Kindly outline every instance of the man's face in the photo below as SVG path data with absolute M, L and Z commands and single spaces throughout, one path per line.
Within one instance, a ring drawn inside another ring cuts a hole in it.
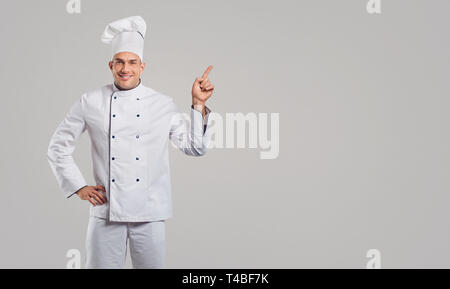
M 131 89 L 135 87 L 139 84 L 140 77 L 143 72 L 145 67 L 145 63 L 142 63 L 138 55 L 130 52 L 120 52 L 115 54 L 113 60 L 109 62 L 109 67 L 113 75 L 116 86 L 121 89 Z

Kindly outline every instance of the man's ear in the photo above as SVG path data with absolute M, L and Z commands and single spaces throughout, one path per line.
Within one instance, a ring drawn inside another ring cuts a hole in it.
M 112 70 L 113 62 L 111 61 L 110 60 L 108 65 L 110 70 Z
M 141 62 L 141 68 L 142 72 L 143 72 L 146 66 L 146 63 L 145 62 Z

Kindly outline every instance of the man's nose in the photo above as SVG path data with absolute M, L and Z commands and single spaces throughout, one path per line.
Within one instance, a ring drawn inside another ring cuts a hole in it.
M 129 67 L 130 67 L 127 63 L 123 63 L 125 64 L 122 66 L 121 72 L 124 73 L 129 72 Z

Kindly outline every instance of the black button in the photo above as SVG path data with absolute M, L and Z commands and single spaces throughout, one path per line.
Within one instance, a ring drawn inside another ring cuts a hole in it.
M 112 157 L 112 160 L 115 160 L 115 157 Z
M 114 134 L 112 137 L 113 138 L 115 138 Z
M 114 117 L 117 115 L 113 114 L 113 118 Z
M 137 114 L 137 118 L 138 117 L 141 115 Z
M 136 160 L 139 160 L 138 156 L 137 158 L 136 156 Z
M 139 135 L 136 135 L 136 138 L 139 138 Z
M 115 182 L 115 179 L 112 179 L 112 182 Z
M 139 182 L 139 179 L 136 179 L 137 182 Z
M 140 100 L 140 98 L 137 98 L 137 100 Z
M 117 96 L 114 96 L 114 99 L 117 99 Z

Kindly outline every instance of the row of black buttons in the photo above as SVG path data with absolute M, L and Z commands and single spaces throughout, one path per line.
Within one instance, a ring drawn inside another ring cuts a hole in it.
M 140 117 L 140 114 L 137 114 L 136 117 Z M 139 182 L 139 178 L 138 179 L 137 177 L 136 182 Z M 111 115 L 114 117 L 116 117 L 116 114 Z M 136 135 L 137 140 L 139 137 L 139 135 Z M 113 182 L 115 182 L 115 179 L 110 180 Z M 117 96 L 114 96 L 114 99 L 117 99 Z M 113 140 L 115 137 L 113 134 L 112 136 Z M 112 160 L 115 160 L 115 157 L 112 157 Z M 136 160 L 139 160 L 139 157 L 136 157 Z M 140 100 L 140 98 L 135 98 L 138 100 Z
M 113 140 L 115 137 L 113 134 L 112 136 Z M 139 138 L 139 135 L 136 135 L 136 138 Z
M 136 138 L 139 138 L 139 135 L 136 135 Z M 115 138 L 114 134 L 113 136 L 112 134 L 112 138 Z
M 140 117 L 140 114 L 137 114 L 136 117 Z M 114 114 L 111 116 L 116 117 L 116 114 Z
M 114 96 L 114 99 L 117 99 L 117 96 Z M 140 100 L 140 98 L 135 98 L 138 100 Z
M 112 160 L 115 160 L 115 157 L 112 157 Z M 139 160 L 139 157 L 136 157 L 136 160 Z
M 112 182 L 115 182 L 115 179 L 112 179 Z M 136 182 L 139 182 L 139 179 L 136 179 Z

